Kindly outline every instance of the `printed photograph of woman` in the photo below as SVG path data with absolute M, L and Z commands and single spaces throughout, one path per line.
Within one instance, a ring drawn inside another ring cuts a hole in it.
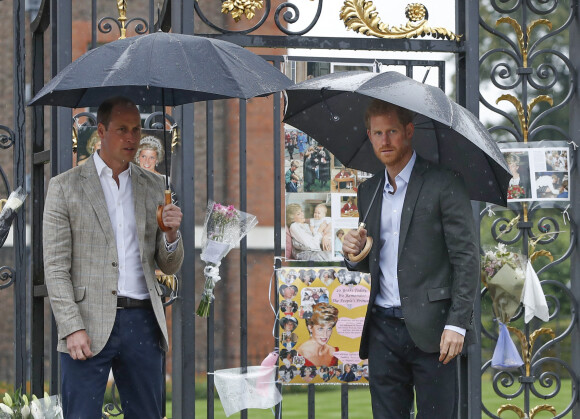
M 305 366 L 334 366 L 338 364 L 338 360 L 334 355 L 339 349 L 328 344 L 332 335 L 333 329 L 337 322 L 339 310 L 335 307 L 326 303 L 319 303 L 312 306 L 312 316 L 305 320 L 311 338 L 298 347 L 298 354 L 304 356 L 305 360 Z
M 157 171 L 158 166 L 164 160 L 164 151 L 160 140 L 154 136 L 148 135 L 141 138 L 135 158 L 135 162 L 142 168 L 165 177 L 164 173 Z
M 330 249 L 330 238 L 327 243 L 323 243 L 323 239 L 327 236 L 327 232 L 332 230 L 324 220 L 314 232 L 309 223 L 306 222 L 304 211 L 301 205 L 297 203 L 291 203 L 286 206 L 286 222 L 291 240 L 291 255 L 293 259 L 319 261 L 331 260 L 332 255 Z

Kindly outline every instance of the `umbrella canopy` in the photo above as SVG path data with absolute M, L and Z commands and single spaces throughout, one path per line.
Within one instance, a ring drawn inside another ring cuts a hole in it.
M 373 73 L 361 71 L 334 73 L 297 84 L 286 90 L 287 100 L 284 122 L 304 131 L 329 150 L 347 167 L 373 173 L 384 169 L 384 165 L 376 158 L 371 143 L 368 139 L 364 119 L 366 109 L 371 100 L 376 98 L 416 112 L 413 146 L 417 153 L 426 159 L 443 165 L 459 172 L 463 175 L 472 200 L 495 203 L 505 206 L 507 202 L 507 191 L 511 175 L 503 156 L 497 145 L 480 121 L 470 112 L 447 97 L 441 89 L 418 82 L 396 72 Z
M 189 35 L 159 32 L 115 41 L 91 50 L 64 68 L 33 98 L 29 105 L 54 105 L 74 108 L 99 105 L 102 101 L 113 96 L 126 96 L 139 105 L 175 106 L 200 101 L 233 98 L 248 99 L 252 97 L 267 95 L 287 88 L 293 84 L 284 74 L 259 56 L 237 45 L 225 41 Z

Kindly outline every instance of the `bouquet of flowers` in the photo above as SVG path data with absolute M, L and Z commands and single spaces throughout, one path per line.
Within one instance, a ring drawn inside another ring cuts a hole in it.
M 526 275 L 526 258 L 521 254 L 509 250 L 505 244 L 498 244 L 495 249 L 486 251 L 482 257 L 482 279 L 488 290 L 492 299 L 494 312 L 497 317 L 499 325 L 499 335 L 492 359 L 492 367 L 503 370 L 516 368 L 523 365 L 523 361 L 510 336 L 506 325 L 511 319 L 519 308 Z
M 526 194 L 525 189 L 521 186 L 517 185 L 513 185 L 511 186 L 510 186 L 507 192 L 507 198 L 510 199 L 518 199 L 525 198 Z
M 214 297 L 213 291 L 216 283 L 221 279 L 219 275 L 219 268 L 221 261 L 233 247 L 237 245 L 257 223 L 257 218 L 253 215 L 236 210 L 232 205 L 227 206 L 209 201 L 205 220 L 201 246 L 202 249 L 201 258 L 206 264 L 204 271 L 204 275 L 206 279 L 201 301 L 195 314 L 206 318 L 209 314 L 209 309 Z
M 18 390 L 12 398 L 8 393 L 5 393 L 0 404 L 0 419 L 63 419 L 63 413 L 59 396 L 50 396 L 45 391 L 44 398 L 40 399 L 33 395 L 30 403 L 26 395 L 21 395 Z
M 498 244 L 495 249 L 486 251 L 482 257 L 481 266 L 482 272 L 482 280 L 487 288 L 493 303 L 494 312 L 499 320 L 505 324 L 507 324 L 516 312 L 519 307 L 526 274 L 526 258 L 521 254 L 508 250 L 505 244 Z

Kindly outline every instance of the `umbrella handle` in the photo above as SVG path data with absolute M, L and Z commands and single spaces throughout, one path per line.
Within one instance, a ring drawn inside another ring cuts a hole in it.
M 165 232 L 170 230 L 170 228 L 166 226 L 163 222 L 162 218 L 163 210 L 164 205 L 167 205 L 171 203 L 171 190 L 167 189 L 169 190 L 165 190 L 164 195 L 164 200 L 165 204 L 163 205 L 158 205 L 156 216 L 157 216 L 157 222 L 159 226 L 160 229 Z
M 373 244 L 373 240 L 372 237 L 367 237 L 366 243 L 364 247 L 358 255 L 354 255 L 350 254 L 348 256 L 350 261 L 353 262 L 357 263 L 366 258 L 368 254 L 369 254 Z M 359 231 L 364 228 L 365 228 L 365 223 L 360 223 L 358 228 L 358 232 Z

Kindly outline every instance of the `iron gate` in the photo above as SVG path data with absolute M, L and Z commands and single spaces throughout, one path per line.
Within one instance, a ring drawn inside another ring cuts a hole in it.
M 527 108 L 533 90 L 551 90 L 555 84 L 539 85 L 532 75 L 544 80 L 552 67 L 542 61 L 534 64 L 531 53 L 551 36 L 543 33 L 535 44 L 527 44 L 532 30 L 546 22 L 535 23 L 565 9 L 567 17 L 556 32 L 568 31 L 570 38 L 568 54 L 553 50 L 554 55 L 563 56 L 569 70 L 561 76 L 570 80 L 569 94 L 556 106 L 569 108 L 570 120 L 563 133 L 564 140 L 579 143 L 576 73 L 580 58 L 570 52 L 578 50 L 578 2 L 551 0 L 476 1 L 455 0 L 456 32 L 463 35 L 460 41 L 446 38 L 445 33 L 423 25 L 423 33 L 428 28 L 441 39 L 419 38 L 393 39 L 392 32 L 362 19 L 365 28 L 386 37 L 316 37 L 308 35 L 321 18 L 323 0 L 318 0 L 316 12 L 309 22 L 301 21 L 301 4 L 266 0 L 249 2 L 264 7 L 256 10 L 256 17 L 238 29 L 229 15 L 221 15 L 221 7 L 232 2 L 166 0 L 158 11 L 153 0 L 119 2 L 120 8 L 94 0 L 57 2 L 46 0 L 29 12 L 30 26 L 25 26 L 25 0 L 13 1 L 13 117 L 0 127 L 3 142 L 12 153 L 14 188 L 6 181 L 7 191 L 25 184 L 25 37 L 30 35 L 31 93 L 37 92 L 47 79 L 73 59 L 73 22 L 85 19 L 88 48 L 116 39 L 124 29 L 132 36 L 160 29 L 224 39 L 266 54 L 294 49 L 336 49 L 352 55 L 342 63 L 375 62 L 354 58 L 354 51 L 426 51 L 448 53 L 456 58 L 456 101 L 478 114 L 480 100 L 487 106 L 480 84 L 479 70 L 489 52 L 480 53 L 480 30 L 489 32 L 481 37 L 499 36 L 508 45 L 490 48 L 517 57 L 514 68 L 500 65 L 494 85 L 515 73 L 520 82 L 504 85 L 520 103 L 515 113 L 502 110 L 498 113 L 507 121 L 508 131 L 520 132 L 514 140 L 535 139 L 533 134 L 541 132 L 541 117 L 535 125 Z M 274 337 L 254 352 L 257 319 L 249 314 L 248 305 L 264 303 L 247 290 L 257 286 L 255 276 L 282 265 L 281 122 L 281 94 L 264 100 L 269 129 L 265 137 L 254 133 L 246 118 L 253 118 L 256 101 L 184 105 L 171 112 L 181 128 L 181 141 L 176 148 L 173 172 L 176 191 L 184 214 L 183 238 L 186 249 L 196 249 L 195 232 L 204 213 L 206 198 L 227 199 L 243 211 L 253 210 L 260 197 L 246 177 L 255 176 L 253 147 L 259 142 L 270 157 L 270 165 L 264 169 L 273 193 L 266 197 L 267 209 L 262 212 L 273 238 L 265 248 L 243 241 L 237 254 L 229 256 L 223 272 L 229 287 L 221 287 L 223 304 L 216 304 L 206 325 L 194 318 L 196 289 L 195 278 L 201 277 L 197 256 L 185 259 L 181 275 L 181 297 L 172 304 L 172 366 L 173 418 L 194 417 L 196 398 L 191 396 L 196 384 L 196 373 L 224 366 L 245 366 L 258 362 L 274 344 Z M 23 388 L 29 379 L 32 393 L 41 394 L 47 377 L 51 393 L 58 393 L 58 365 L 56 361 L 54 324 L 51 328 L 51 342 L 45 345 L 46 292 L 42 270 L 41 223 L 47 175 L 54 175 L 72 167 L 73 142 L 58 140 L 72 138 L 71 112 L 57 107 L 45 118 L 44 109 L 34 108 L 27 114 L 31 134 L 30 173 L 30 201 L 32 264 L 26 262 L 25 211 L 20 213 L 14 224 L 14 268 L 4 268 L 0 293 L 5 294 L 13 287 L 15 328 L 14 384 Z M 460 418 L 473 418 L 481 416 L 481 368 L 486 368 L 479 347 L 471 346 L 468 359 L 461 362 L 460 373 L 462 378 Z M 576 321 L 576 300 L 580 294 L 574 234 L 570 235 L 570 250 L 562 257 L 571 261 L 570 298 L 571 325 L 564 337 L 578 347 L 580 337 Z M 502 22 L 516 29 L 515 36 L 505 35 L 480 13 L 479 6 L 491 8 L 503 18 Z M 580 355 L 572 351 L 570 363 L 573 392 L 567 407 L 577 409 L 576 371 L 580 371 Z M 404 65 L 410 75 L 416 66 L 443 66 L 434 61 L 376 60 L 383 65 Z M 533 387 L 533 375 L 521 374 L 524 412 L 530 415 L 529 395 Z M 569 149 L 572 158 L 570 195 L 573 203 L 577 193 L 576 146 Z M 528 219 L 514 225 L 527 248 L 526 239 L 536 237 Z M 214 417 L 213 377 L 207 374 L 207 417 Z M 348 384 L 341 387 L 341 416 L 348 417 Z M 533 215 L 535 208 L 511 207 L 513 215 L 500 222 L 506 227 L 517 213 Z M 308 385 L 308 417 L 314 417 L 315 387 Z M 282 54 L 264 56 L 280 69 L 289 61 Z M 572 232 L 579 211 L 572 205 L 568 210 Z M 367 0 L 347 1 L 355 10 L 369 6 Z M 474 218 L 479 219 L 482 208 L 474 204 Z M 439 70 L 439 84 L 444 83 L 444 70 Z M 295 62 L 306 61 L 306 57 L 293 57 Z M 482 341 L 495 335 L 483 333 Z M 235 346 L 229 333 L 235 330 Z M 561 227 L 551 222 L 552 232 Z M 299 31 L 289 24 L 302 24 Z M 513 373 L 507 382 L 519 378 Z M 484 413 L 494 416 L 484 405 Z M 529 328 L 522 333 L 529 339 Z M 240 320 L 230 319 L 234 312 Z

